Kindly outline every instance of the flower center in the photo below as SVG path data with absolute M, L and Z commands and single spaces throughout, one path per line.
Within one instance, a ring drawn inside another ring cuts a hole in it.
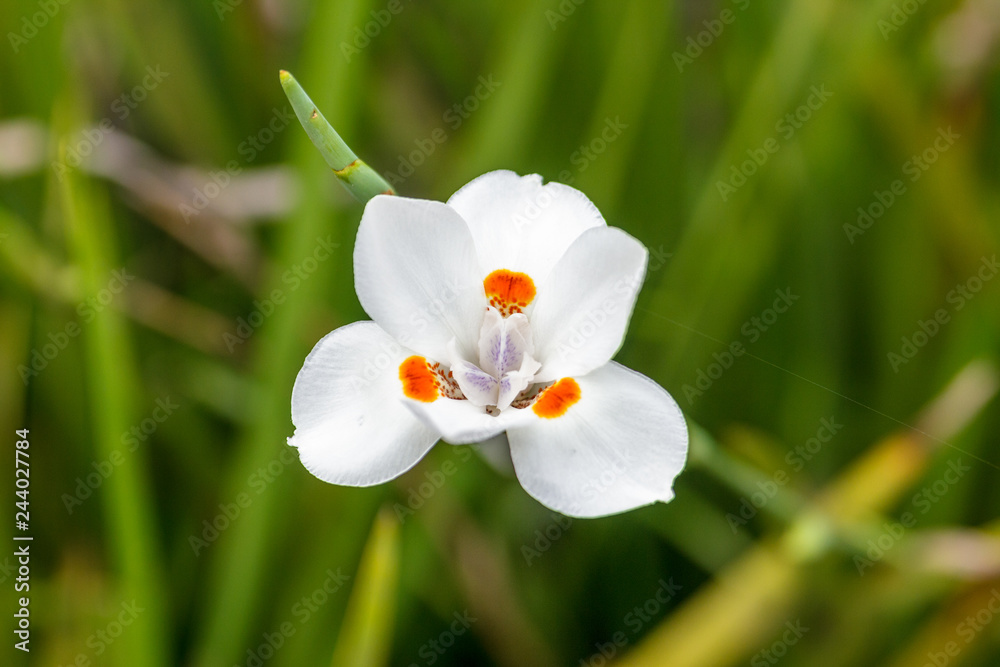
M 504 269 L 499 269 L 488 275 L 484 280 L 484 287 L 490 306 L 496 309 L 504 317 L 508 317 L 514 314 L 520 313 L 532 302 L 536 295 L 536 289 L 532 278 L 524 273 L 514 272 Z
M 479 355 L 478 364 L 463 357 L 455 339 L 449 344 L 450 370 L 445 371 L 440 364 L 416 355 L 405 359 L 398 369 L 404 395 L 415 400 L 428 403 L 436 401 L 440 397 L 469 401 L 494 416 L 510 406 L 520 410 L 531 406 L 538 416 L 548 419 L 558 418 L 581 399 L 579 384 L 571 378 L 564 378 L 549 386 L 535 385 L 534 378 L 542 364 L 533 358 L 534 348 L 529 318 L 521 311 L 532 303 L 536 295 L 535 283 L 527 274 L 501 269 L 490 273 L 484 280 L 484 290 L 489 300 L 478 340 Z
M 488 412 L 495 413 L 508 407 L 520 393 L 530 386 L 541 364 L 533 358 L 533 346 L 530 325 L 526 316 L 518 312 L 505 318 L 496 307 L 489 306 L 486 312 L 480 334 L 478 365 L 460 357 L 457 353 L 457 345 L 452 345 L 451 373 L 467 399 L 475 405 L 487 408 Z

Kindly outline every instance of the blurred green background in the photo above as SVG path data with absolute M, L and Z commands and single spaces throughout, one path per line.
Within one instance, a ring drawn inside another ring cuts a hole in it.
M 539 665 L 935 665 L 995 666 L 1000 658 L 1000 416 L 996 395 L 1000 280 L 994 280 L 1000 213 L 1000 5 L 993 0 L 760 2 L 550 1 L 273 0 L 7 0 L 0 7 L 0 346 L 4 451 L 3 497 L 14 502 L 14 429 L 30 428 L 31 654 L 14 650 L 15 547 L 0 551 L 6 621 L 0 663 L 16 665 Z M 351 147 L 406 195 L 441 199 L 487 169 L 506 168 L 572 184 L 651 249 L 650 271 L 618 360 L 654 378 L 675 396 L 692 424 L 691 456 L 671 502 L 600 520 L 567 520 L 548 511 L 465 447 L 439 446 L 402 479 L 369 490 L 329 486 L 307 474 L 288 447 L 291 384 L 307 352 L 326 332 L 364 317 L 353 291 L 351 254 L 362 207 L 342 189 L 291 114 L 277 78 L 280 68 L 291 70 Z M 12 546 L 13 515 L 0 532 Z

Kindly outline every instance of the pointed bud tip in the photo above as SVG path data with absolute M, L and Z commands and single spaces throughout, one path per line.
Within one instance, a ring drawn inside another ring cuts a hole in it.
M 286 70 L 279 70 L 279 77 L 281 82 L 284 83 L 288 81 L 293 79 L 292 75 Z

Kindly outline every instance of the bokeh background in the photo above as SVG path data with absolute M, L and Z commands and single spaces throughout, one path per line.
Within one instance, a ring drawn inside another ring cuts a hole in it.
M 996 397 L 1000 286 L 996 277 L 1000 160 L 1000 4 L 994 0 L 761 2 L 340 0 L 7 0 L 0 5 L 0 344 L 6 512 L 0 536 L 12 546 L 15 429 L 30 428 L 31 656 L 13 649 L 16 567 L 10 546 L 0 556 L 5 600 L 2 664 L 159 666 L 302 665 L 805 665 L 994 666 L 1000 658 L 1000 419 Z M 326 332 L 365 317 L 353 292 L 351 254 L 362 207 L 343 190 L 290 113 L 277 78 L 290 69 L 354 150 L 406 195 L 441 199 L 487 169 L 506 168 L 572 184 L 651 249 L 650 271 L 618 360 L 653 377 L 676 397 L 692 425 L 691 453 L 673 502 L 594 521 L 555 516 L 466 447 L 439 446 L 402 479 L 371 489 L 337 488 L 309 476 L 288 447 L 291 384 L 307 352 Z

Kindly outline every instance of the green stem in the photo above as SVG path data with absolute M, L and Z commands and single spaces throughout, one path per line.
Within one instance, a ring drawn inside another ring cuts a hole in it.
M 345 187 L 360 201 L 364 203 L 378 194 L 396 194 L 394 189 L 375 171 L 364 162 L 360 160 L 325 118 L 295 78 L 288 71 L 280 70 L 281 84 L 286 95 L 291 103 L 296 115 L 310 139 Z

